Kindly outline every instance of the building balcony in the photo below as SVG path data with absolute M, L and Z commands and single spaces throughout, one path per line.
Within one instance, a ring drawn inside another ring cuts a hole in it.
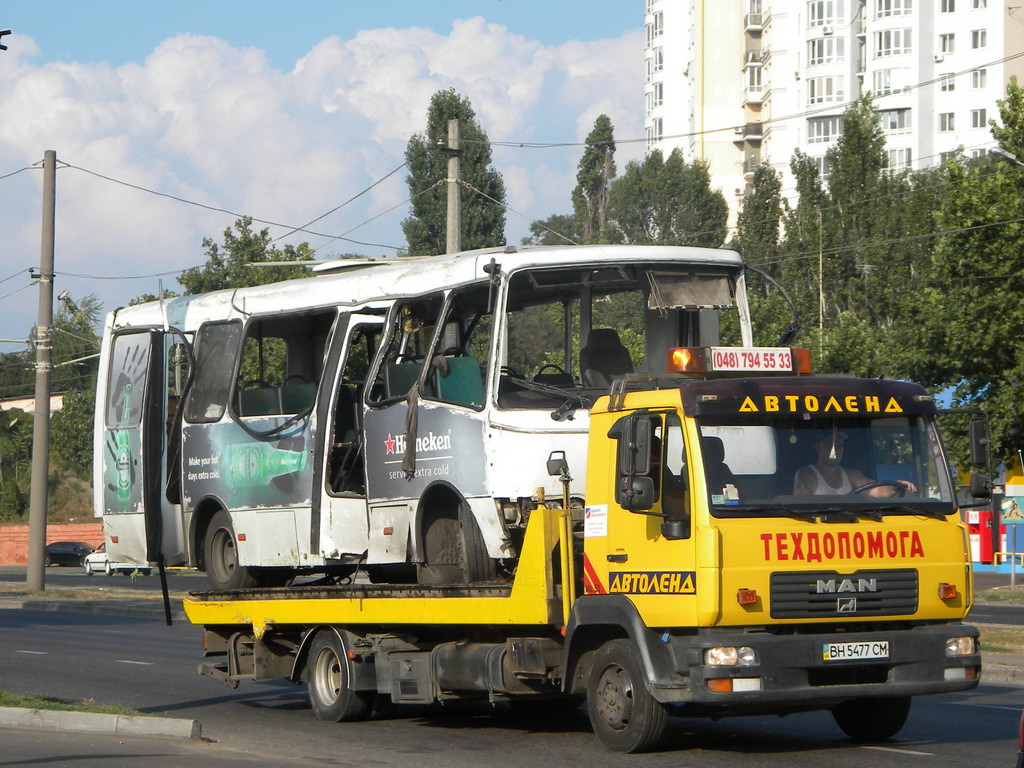
M 764 100 L 762 87 L 752 87 L 748 86 L 744 91 L 744 105 L 760 105 Z M 758 136 L 760 136 L 760 130 L 758 130 Z
M 763 125 L 761 121 L 749 122 L 734 129 L 736 136 L 734 141 L 739 142 L 760 142 L 762 135 L 762 131 Z M 757 103 L 761 103 L 759 98 Z
M 747 48 L 743 55 L 743 66 L 759 66 L 763 63 L 764 55 L 764 51 L 760 48 Z
M 764 15 L 760 13 L 751 13 L 745 15 L 745 31 L 749 33 L 758 33 L 762 31 L 763 27 Z

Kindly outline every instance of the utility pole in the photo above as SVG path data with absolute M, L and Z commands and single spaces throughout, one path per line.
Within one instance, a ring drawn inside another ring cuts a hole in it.
M 461 161 L 462 151 L 460 147 L 459 124 L 457 119 L 451 119 L 448 123 L 448 146 L 440 151 L 447 156 L 447 209 L 446 232 L 446 253 L 453 253 L 461 250 L 461 191 L 460 187 L 461 173 Z
M 44 152 L 41 250 L 40 259 L 38 316 L 36 329 L 35 400 L 33 427 L 33 447 L 29 525 L 28 564 L 26 584 L 29 593 L 44 590 L 45 550 L 48 497 L 49 440 L 54 261 L 56 153 L 53 149 Z

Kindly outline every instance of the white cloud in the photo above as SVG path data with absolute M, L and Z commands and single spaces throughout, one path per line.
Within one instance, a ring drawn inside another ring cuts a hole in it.
M 429 97 L 440 88 L 453 87 L 468 97 L 491 140 L 580 142 L 602 111 L 612 118 L 618 138 L 642 136 L 642 38 L 635 32 L 613 40 L 545 46 L 478 17 L 455 22 L 447 35 L 420 28 L 366 30 L 349 39 L 326 37 L 285 73 L 274 68 L 259 48 L 236 48 L 217 38 L 184 34 L 165 40 L 142 62 L 119 66 L 66 62 L 35 64 L 35 43 L 22 37 L 15 57 L 5 54 L 0 83 L 0 175 L 41 159 L 43 149 L 56 149 L 60 160 L 127 182 L 202 203 L 293 225 L 300 225 L 349 198 L 400 164 L 408 135 L 424 128 Z M 58 178 L 58 270 L 97 274 L 141 274 L 184 268 L 200 261 L 202 237 L 216 238 L 234 219 L 65 169 Z M 494 161 L 505 177 L 511 206 L 538 219 L 567 210 L 581 147 L 542 150 L 495 148 Z M 38 259 L 40 173 L 0 181 L 0 225 L 7 240 L 0 279 Z M 344 209 L 313 226 L 319 232 L 340 233 L 406 198 L 404 170 Z M 98 292 L 110 309 L 156 284 L 79 281 L 66 285 L 75 294 Z M 355 239 L 401 245 L 402 208 L 351 234 Z M 22 335 L 29 322 L 12 317 L 0 303 L 0 337 Z M 511 212 L 508 216 L 508 241 L 517 243 L 529 224 Z M 620 168 L 639 146 L 620 149 Z M 323 253 L 359 249 L 333 242 Z

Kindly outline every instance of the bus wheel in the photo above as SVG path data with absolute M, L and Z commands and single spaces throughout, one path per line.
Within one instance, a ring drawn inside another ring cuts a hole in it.
M 833 717 L 842 731 L 854 741 L 863 742 L 885 741 L 891 738 L 903 727 L 908 716 L 911 704 L 911 696 L 886 698 L 866 698 L 846 701 L 832 708 Z
M 229 514 L 224 510 L 219 510 L 213 517 L 207 530 L 205 538 L 205 562 L 208 580 L 212 590 L 240 589 L 256 587 L 260 583 L 252 568 L 241 566 L 238 561 L 237 542 Z
M 657 747 L 667 728 L 667 710 L 649 692 L 638 660 L 639 655 L 631 640 L 616 639 L 607 642 L 599 648 L 594 657 L 587 688 L 587 708 L 592 727 L 601 744 L 609 750 L 632 753 L 649 751 Z
M 453 584 L 457 585 L 491 581 L 496 577 L 496 562 L 488 555 L 482 535 L 467 504 L 460 504 L 454 514 L 445 512 L 430 515 L 425 521 L 423 530 L 424 562 L 417 567 L 417 583 L 428 585 Z
M 353 690 L 346 651 L 337 634 L 331 630 L 321 630 L 314 637 L 308 657 L 308 692 L 313 711 L 319 719 L 334 722 L 352 721 L 364 719 L 368 713 L 374 697 L 374 692 Z

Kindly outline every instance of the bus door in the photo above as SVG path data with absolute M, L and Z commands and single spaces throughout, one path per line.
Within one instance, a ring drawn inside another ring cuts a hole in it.
M 168 500 L 164 493 L 168 475 L 168 462 L 177 454 L 169 444 L 176 397 L 168 388 L 168 376 L 181 380 L 185 364 L 181 363 L 183 337 L 154 328 L 120 333 L 113 336 L 103 412 L 103 511 L 107 530 L 108 552 L 112 560 L 156 562 L 162 554 L 167 564 L 179 563 L 184 557 L 180 506 Z
M 326 362 L 325 382 L 332 382 L 330 397 L 321 397 L 318 406 L 317 423 L 321 425 L 316 444 L 316 466 L 322 476 L 315 486 L 321 490 L 314 495 L 311 551 L 320 553 L 327 559 L 365 553 L 368 546 L 368 528 L 366 498 L 365 449 L 363 430 L 363 396 L 369 369 L 378 346 L 383 321 L 381 317 L 351 313 L 339 315 Z

